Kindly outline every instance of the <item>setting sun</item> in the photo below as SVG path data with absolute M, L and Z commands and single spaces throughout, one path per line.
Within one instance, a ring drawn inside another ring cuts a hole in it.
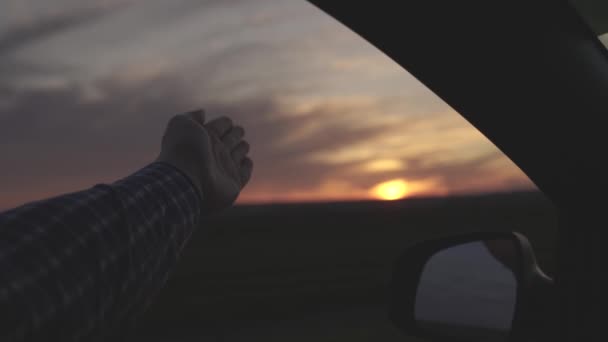
M 397 180 L 392 180 L 381 183 L 375 186 L 371 191 L 374 197 L 384 200 L 395 200 L 400 199 L 404 197 L 408 194 L 408 185 L 404 180 L 400 179 L 395 179 Z

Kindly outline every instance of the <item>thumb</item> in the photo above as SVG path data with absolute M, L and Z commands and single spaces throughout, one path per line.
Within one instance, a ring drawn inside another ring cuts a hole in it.
M 205 121 L 205 111 L 202 109 L 199 109 L 183 114 L 187 117 L 193 120 L 201 125 L 203 125 Z

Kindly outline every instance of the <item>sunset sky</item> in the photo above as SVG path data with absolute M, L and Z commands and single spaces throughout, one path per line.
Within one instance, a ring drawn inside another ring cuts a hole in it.
M 441 195 L 527 189 L 535 188 L 523 173 L 472 126 L 410 74 L 357 35 L 304 0 L 221 0 L 85 1 L 75 0 L 33 1 L 3 1 L 0 20 L 0 209 L 35 199 L 113 181 L 130 174 L 156 157 L 165 123 L 173 114 L 202 107 L 210 118 L 226 114 L 245 127 L 255 165 L 253 178 L 240 198 L 240 203 L 259 202 L 348 200 L 380 198 L 383 191 L 402 196 Z M 387 191 L 378 184 L 393 180 Z

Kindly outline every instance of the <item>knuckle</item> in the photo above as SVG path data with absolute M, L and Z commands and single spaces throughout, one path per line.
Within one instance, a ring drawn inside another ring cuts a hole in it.
M 221 122 L 222 121 L 228 126 L 232 126 L 233 124 L 233 120 L 228 117 L 224 116 L 221 118 Z
M 243 127 L 239 126 L 235 126 L 234 130 L 236 131 L 237 135 L 242 136 L 244 135 L 245 131 Z

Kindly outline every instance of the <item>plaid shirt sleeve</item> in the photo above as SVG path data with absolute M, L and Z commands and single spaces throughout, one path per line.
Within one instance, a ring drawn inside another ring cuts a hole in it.
M 182 249 L 201 218 L 199 193 L 187 177 L 169 164 L 153 163 L 134 174 L 113 184 L 100 184 L 86 190 L 28 204 L 0 214 L 0 341 L 43 341 L 116 340 L 118 332 L 130 327 L 135 318 L 145 309 L 164 284 Z

